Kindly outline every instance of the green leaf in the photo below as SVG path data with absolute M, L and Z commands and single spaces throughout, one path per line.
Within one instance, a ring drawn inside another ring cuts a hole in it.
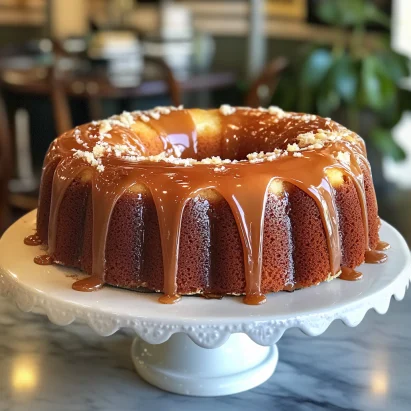
M 311 112 L 315 111 L 315 97 L 316 91 L 313 90 L 307 87 L 302 86 L 299 90 L 298 98 L 297 103 L 297 108 L 299 112 Z
M 297 111 L 297 97 L 298 89 L 299 88 L 295 87 L 297 74 L 293 70 L 289 70 L 284 72 L 280 79 L 279 83 L 273 97 L 272 105 L 277 105 L 281 107 L 287 111 Z
M 320 20 L 328 24 L 342 27 L 363 26 L 368 22 L 382 25 L 383 27 L 390 28 L 390 19 L 388 16 L 369 0 L 322 0 L 317 6 L 315 13 Z
M 383 109 L 389 105 L 393 100 L 397 90 L 397 86 L 396 85 L 387 74 L 380 61 L 374 56 L 369 56 L 363 59 L 361 73 L 361 89 L 360 93 L 361 97 L 360 100 L 363 105 L 378 111 Z
M 399 97 L 398 95 L 399 106 L 399 110 L 402 112 L 407 111 L 411 111 L 411 92 L 405 89 L 399 89 L 398 91 Z
M 315 13 L 320 20 L 328 24 L 342 27 L 363 25 L 365 22 L 365 4 L 364 0 L 322 0 L 317 6 Z
M 335 89 L 326 87 L 321 88 L 317 97 L 317 110 L 320 115 L 324 117 L 331 116 L 336 109 L 340 106 L 341 101 L 339 96 Z
M 332 25 L 340 25 L 340 9 L 338 1 L 326 1 L 322 0 L 317 6 L 315 10 L 316 16 L 323 22 Z
M 391 129 L 401 120 L 402 114 L 404 110 L 401 106 L 401 96 L 398 90 L 393 99 L 392 103 L 379 112 L 379 122 L 383 127 Z
M 383 128 L 376 128 L 370 132 L 371 141 L 380 152 L 387 156 L 392 158 L 396 161 L 401 161 L 405 159 L 406 155 L 403 149 L 397 144 L 393 138 L 391 130 Z
M 395 82 L 397 82 L 405 77 L 409 76 L 409 62 L 408 58 L 404 56 L 399 54 L 392 50 L 385 50 L 380 52 L 376 55 L 377 59 L 381 62 L 381 67 L 390 78 Z
M 391 24 L 389 16 L 379 9 L 377 6 L 370 2 L 365 2 L 364 7 L 364 17 L 367 22 L 376 23 L 377 23 L 388 29 L 391 27 Z
M 360 74 L 354 61 L 348 55 L 344 55 L 335 61 L 329 72 L 329 81 L 344 102 L 348 104 L 354 104 L 356 101 L 359 79 Z
M 364 0 L 337 0 L 338 5 L 339 3 L 341 18 L 343 23 L 347 26 L 351 26 L 364 24 L 365 20 L 365 4 Z
M 313 51 L 307 58 L 302 68 L 301 73 L 301 82 L 302 86 L 311 88 L 316 87 L 322 82 L 328 71 L 332 63 L 332 56 L 330 51 L 324 48 L 320 48 Z

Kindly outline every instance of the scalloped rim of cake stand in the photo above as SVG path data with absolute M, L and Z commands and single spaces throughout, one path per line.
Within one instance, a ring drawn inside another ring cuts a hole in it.
M 39 247 L 24 246 L 23 239 L 34 231 L 36 214 L 36 209 L 13 224 L 4 234 L 0 241 L 0 294 L 12 297 L 23 311 L 39 310 L 45 313 L 52 323 L 65 326 L 76 320 L 85 322 L 100 335 L 108 336 L 123 328 L 132 329 L 142 339 L 151 345 L 163 343 L 176 333 L 185 333 L 199 346 L 205 348 L 219 348 L 233 333 L 245 333 L 258 345 L 271 346 L 278 341 L 286 330 L 295 327 L 312 336 L 322 334 L 334 320 L 339 319 L 352 328 L 360 323 L 368 310 L 373 309 L 381 314 L 387 313 L 392 295 L 398 300 L 402 300 L 411 279 L 411 254 L 403 237 L 388 223 L 382 222 L 380 237 L 391 244 L 391 248 L 386 252 L 389 256 L 387 263 L 379 265 L 364 264 L 358 269 L 365 274 L 362 280 L 354 282 L 336 280 L 292 293 L 277 293 L 268 295 L 266 304 L 259 306 L 244 305 L 240 297 L 225 297 L 221 300 L 207 300 L 197 297 L 183 297 L 179 303 L 172 305 L 163 305 L 157 302 L 158 294 L 150 293 L 140 293 L 108 287 L 94 293 L 82 293 L 72 290 L 73 275 L 78 275 L 78 270 L 70 269 L 59 266 L 38 266 L 33 261 L 34 256 L 43 253 Z

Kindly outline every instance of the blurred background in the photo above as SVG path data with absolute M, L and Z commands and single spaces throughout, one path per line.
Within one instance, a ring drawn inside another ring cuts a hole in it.
M 49 144 L 57 135 L 78 124 L 128 110 L 146 109 L 159 105 L 184 105 L 188 107 L 217 107 L 222 104 L 260 106 L 277 105 L 287 110 L 310 112 L 331 117 L 359 133 L 366 141 L 382 217 L 397 227 L 411 245 L 411 79 L 409 59 L 411 55 L 411 0 L 245 0 L 163 1 L 135 0 L 0 0 L 0 232 L 18 217 L 36 206 L 42 161 Z

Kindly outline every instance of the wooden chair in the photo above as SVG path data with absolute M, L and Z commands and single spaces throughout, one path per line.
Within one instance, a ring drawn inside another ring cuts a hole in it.
M 107 98 L 117 99 L 120 90 L 109 82 L 109 78 L 97 77 L 88 79 L 63 78 L 63 73 L 59 70 L 58 60 L 68 56 L 58 42 L 53 42 L 55 56 L 53 65 L 49 67 L 42 67 L 24 71 L 16 71 L 10 70 L 0 73 L 1 86 L 6 90 L 17 95 L 21 94 L 28 95 L 47 95 L 52 103 L 52 113 L 57 136 L 74 127 L 70 109 L 69 100 L 69 95 L 83 98 L 87 101 L 89 108 L 89 114 L 92 119 L 99 119 L 103 117 L 102 99 Z M 16 164 L 23 164 L 27 184 L 16 184 L 21 188 L 9 196 L 10 203 L 15 207 L 26 210 L 30 210 L 36 207 L 37 197 L 37 187 L 29 188 L 36 183 L 34 172 L 31 166 L 31 162 L 19 159 Z M 146 62 L 157 67 L 163 76 L 173 105 L 177 106 L 181 104 L 181 95 L 179 85 L 168 65 L 163 60 L 156 58 L 147 58 Z M 26 154 L 30 152 L 30 137 L 27 131 L 27 127 L 21 127 L 26 134 L 22 139 L 25 146 L 23 150 Z M 13 130 L 10 134 L 16 137 L 16 133 L 12 126 L 20 121 L 11 121 L 9 117 L 8 126 L 8 130 Z M 23 182 L 22 173 L 17 173 L 17 183 Z M 15 155 L 20 156 L 18 148 Z
M 245 99 L 245 106 L 254 107 L 267 107 L 271 102 L 279 81 L 281 75 L 288 66 L 288 60 L 284 57 L 278 57 L 269 62 L 260 75 L 251 85 Z
M 97 77 L 88 81 L 84 81 L 83 84 L 78 84 L 82 91 L 78 92 L 77 96 L 86 98 L 88 104 L 90 116 L 94 120 L 103 118 L 104 114 L 103 112 L 102 101 L 103 98 L 116 98 L 118 88 L 111 84 L 108 78 L 102 77 Z M 181 105 L 181 90 L 178 82 L 175 77 L 173 72 L 167 63 L 161 57 L 151 57 L 145 56 L 144 61 L 145 65 L 151 66 L 157 70 L 164 78 L 167 92 L 170 96 L 172 105 L 177 106 Z M 54 58 L 54 65 L 53 72 L 48 73 L 54 81 L 58 80 L 59 74 L 57 64 L 59 59 L 67 57 L 83 59 L 87 57 L 84 53 L 79 53 L 75 55 L 66 52 L 61 42 L 52 39 Z M 62 119 L 62 127 L 67 120 L 64 107 L 57 100 L 53 100 L 53 105 L 57 103 L 54 107 L 55 111 L 54 115 L 56 120 Z M 66 87 L 71 88 L 67 83 Z
M 4 101 L 0 94 L 0 234 L 5 230 L 11 221 L 10 209 L 8 199 L 8 185 L 12 172 L 12 168 L 11 141 Z
M 105 98 L 116 98 L 117 92 L 118 89 L 109 82 L 107 78 L 96 79 L 84 84 L 82 88 L 84 91 L 78 94 L 87 100 L 90 116 L 93 119 L 100 119 L 104 117 L 102 101 Z M 177 107 L 182 103 L 181 90 L 180 86 L 171 69 L 163 59 L 156 57 L 152 57 L 144 56 L 144 62 L 145 64 L 154 68 L 163 75 L 166 86 L 166 92 L 170 97 L 172 105 Z
M 52 103 L 53 113 L 57 134 L 61 134 L 73 126 L 69 107 L 68 96 L 73 96 L 85 99 L 87 102 L 91 119 L 101 119 L 104 115 L 102 105 L 102 99 L 116 99 L 125 93 L 110 82 L 109 78 L 104 76 L 88 76 L 84 78 L 64 78 L 59 69 L 59 61 L 64 58 L 76 58 L 81 59 L 86 57 L 84 53 L 68 54 L 63 47 L 61 42 L 52 40 L 54 58 L 52 66 L 35 68 L 26 72 L 8 70 L 5 75 L 0 73 L 1 86 L 16 94 L 22 93 L 36 95 L 48 95 Z M 173 106 L 179 106 L 182 100 L 180 86 L 171 69 L 163 59 L 155 57 L 144 57 L 145 65 L 155 68 L 162 76 L 166 86 L 165 91 L 170 97 Z
M 144 62 L 150 64 L 157 66 L 164 76 L 167 86 L 168 92 L 170 96 L 173 106 L 177 107 L 182 104 L 181 91 L 178 81 L 176 79 L 172 70 L 169 66 L 162 58 L 158 57 L 152 57 L 144 56 Z

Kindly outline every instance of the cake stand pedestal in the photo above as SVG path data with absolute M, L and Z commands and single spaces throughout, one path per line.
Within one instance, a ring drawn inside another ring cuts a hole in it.
M 313 336 L 323 333 L 333 320 L 340 319 L 351 328 L 359 324 L 369 309 L 373 309 L 382 315 L 388 310 L 392 295 L 399 301 L 403 298 L 411 277 L 411 259 L 410 252 L 403 238 L 394 228 L 383 222 L 381 229 L 381 238 L 391 244 L 391 249 L 387 251 L 388 262 L 381 265 L 363 265 L 359 269 L 364 275 L 362 280 L 355 282 L 337 280 L 292 293 L 280 293 L 268 295 L 266 304 L 259 306 L 249 306 L 242 303 L 242 299 L 237 297 L 226 297 L 221 300 L 207 300 L 197 297 L 183 297 L 179 303 L 172 305 L 158 304 L 158 295 L 139 293 L 107 287 L 96 293 L 83 293 L 72 290 L 73 277 L 77 271 L 57 266 L 40 266 L 33 263 L 33 257 L 42 253 L 39 247 L 30 247 L 23 244 L 23 238 L 33 232 L 35 224 L 35 212 L 31 212 L 17 222 L 5 233 L 0 241 L 0 292 L 13 298 L 21 310 L 40 312 L 47 315 L 51 322 L 60 325 L 67 325 L 76 320 L 85 322 L 100 335 L 108 336 L 123 328 L 131 329 L 137 336 L 132 345 L 132 359 L 140 376 L 152 384 L 165 390 L 180 394 L 202 396 L 229 395 L 250 389 L 267 380 L 274 372 L 278 359 L 277 342 L 288 328 L 298 327 L 306 334 Z

